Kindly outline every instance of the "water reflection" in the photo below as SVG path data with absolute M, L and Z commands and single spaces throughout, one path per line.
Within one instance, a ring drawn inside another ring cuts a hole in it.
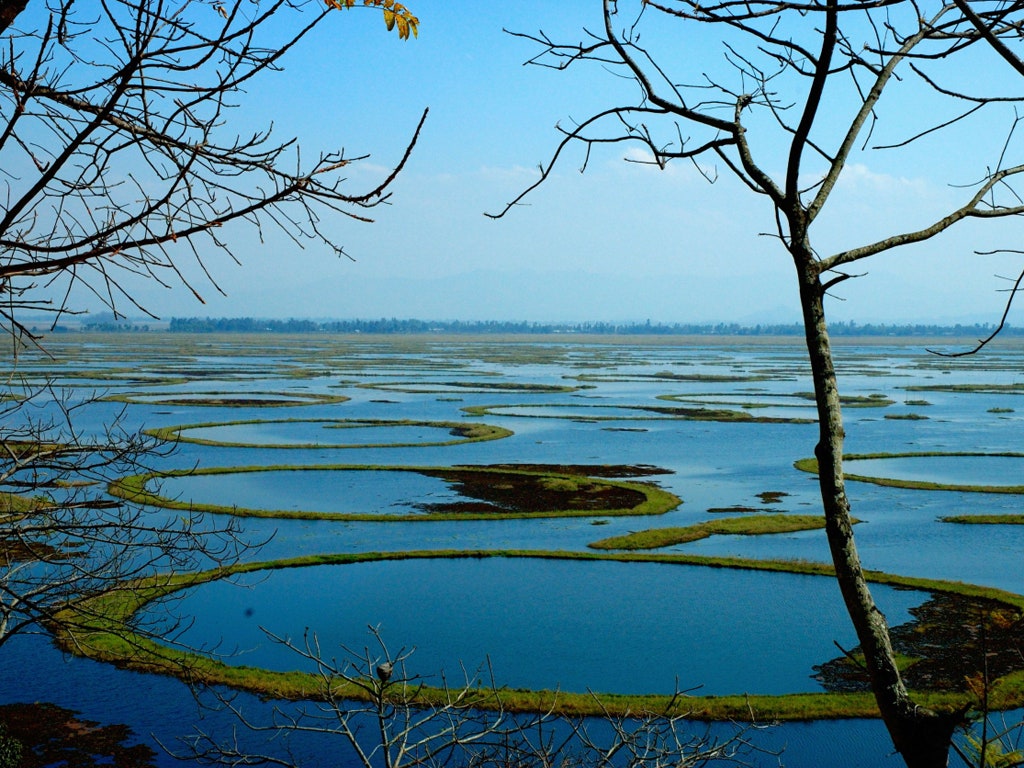
M 835 640 L 847 647 L 856 644 L 837 589 L 830 578 L 652 563 L 588 562 L 524 558 L 392 560 L 388 561 L 274 571 L 247 578 L 245 587 L 223 581 L 193 589 L 177 608 L 196 620 L 181 639 L 189 644 L 240 652 L 228 662 L 284 670 L 300 667 L 303 659 L 279 644 L 269 642 L 261 628 L 300 641 L 305 628 L 315 631 L 328 655 L 337 655 L 339 645 L 357 649 L 367 642 L 367 626 L 378 626 L 390 644 L 415 646 L 414 670 L 425 675 L 457 671 L 461 662 L 472 668 L 489 658 L 500 683 L 520 687 L 623 693 L 671 693 L 677 683 L 685 688 L 701 685 L 700 694 L 766 693 L 775 694 L 821 690 L 811 668 L 836 656 Z M 909 610 L 923 602 L 927 594 L 877 587 L 875 595 L 893 625 L 909 620 Z

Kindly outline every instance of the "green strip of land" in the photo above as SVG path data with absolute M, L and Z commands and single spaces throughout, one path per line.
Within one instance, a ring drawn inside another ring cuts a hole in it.
M 712 520 L 682 527 L 655 528 L 603 539 L 589 544 L 589 548 L 601 550 L 640 550 L 661 548 L 699 540 L 715 535 L 763 535 L 821 529 L 825 524 L 824 516 L 817 515 L 758 514 L 753 515 Z
M 845 478 L 852 481 L 865 482 L 881 486 L 920 490 L 931 490 L 987 493 L 1024 494 L 1024 485 L 988 485 L 945 483 L 930 481 L 920 481 L 905 479 L 876 477 L 846 473 Z M 904 458 L 950 457 L 979 457 L 1024 458 L 1024 453 L 1012 452 L 985 453 L 975 452 L 948 452 L 931 451 L 923 452 L 848 454 L 844 456 L 844 460 L 858 460 Z M 816 475 L 818 471 L 817 458 L 804 458 L 795 462 L 793 467 Z
M 289 449 L 318 449 L 322 448 L 345 449 L 368 447 L 438 447 L 500 439 L 515 434 L 510 430 L 495 426 L 473 422 L 364 419 L 335 419 L 331 418 L 313 419 L 290 418 L 286 419 L 253 419 L 199 423 L 161 427 L 144 430 L 145 434 L 171 442 L 184 442 L 202 445 L 225 447 Z M 454 438 L 446 440 L 411 442 L 352 443 L 324 441 L 303 443 L 249 443 L 234 441 L 220 441 L 207 438 L 190 437 L 187 432 L 191 430 L 259 424 L 312 424 L 324 424 L 326 429 L 343 430 L 349 428 L 428 427 L 448 431 Z

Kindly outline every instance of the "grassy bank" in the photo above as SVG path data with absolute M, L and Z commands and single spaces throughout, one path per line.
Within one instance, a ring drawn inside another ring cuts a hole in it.
M 715 535 L 762 535 L 822 529 L 826 523 L 822 515 L 755 514 L 750 516 L 727 518 L 698 523 L 688 526 L 650 529 L 604 539 L 588 544 L 590 548 L 601 550 L 636 550 L 661 548 L 699 540 Z

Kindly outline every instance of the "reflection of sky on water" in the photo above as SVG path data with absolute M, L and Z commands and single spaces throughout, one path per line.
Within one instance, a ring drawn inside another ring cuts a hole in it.
M 445 481 L 413 472 L 354 470 L 274 470 L 268 471 L 228 473 L 165 478 L 158 483 L 159 492 L 166 497 L 199 503 L 267 510 L 308 511 L 351 514 L 367 513 L 380 514 L 407 514 L 417 512 L 416 503 L 437 503 L 462 499 Z
M 316 443 L 326 445 L 382 445 L 392 443 L 412 444 L 456 440 L 449 428 L 420 425 L 353 425 L 336 422 L 314 422 L 302 421 L 286 422 L 264 421 L 259 423 L 237 424 L 226 424 L 182 430 L 179 434 L 184 438 L 251 445 L 306 445 Z
M 195 393 L 185 392 L 174 393 L 170 392 L 147 394 L 132 393 L 129 397 L 134 401 L 147 404 L 160 404 L 164 401 L 188 402 L 193 401 L 198 404 L 213 400 L 220 400 L 229 401 L 233 399 L 253 398 L 265 402 L 294 402 L 298 404 L 308 401 L 308 397 L 301 394 L 275 393 L 270 392 L 237 390 L 239 391 L 207 392 L 199 392 Z
M 510 406 L 496 405 L 488 408 L 488 413 L 500 416 L 575 419 L 668 419 L 672 416 L 662 415 L 625 406 L 607 405 L 567 405 L 545 404 L 543 405 L 518 405 Z
M 849 460 L 844 463 L 848 473 L 869 477 L 939 483 L 950 485 L 1003 486 L 1024 486 L 1024 457 L 994 456 L 920 456 Z
M 443 669 L 456 674 L 461 661 L 472 670 L 488 656 L 501 683 L 516 687 L 558 688 L 568 691 L 598 690 L 621 693 L 672 692 L 677 679 L 680 686 L 702 685 L 701 694 L 780 693 L 821 690 L 811 678 L 812 666 L 838 656 L 833 639 L 850 648 L 856 642 L 834 584 L 827 578 L 643 563 L 583 562 L 498 558 L 459 560 L 411 560 L 283 570 L 246 577 L 249 590 L 232 583 L 213 583 L 194 589 L 178 607 L 197 621 L 181 639 L 199 647 L 219 645 L 219 651 L 243 650 L 228 662 L 286 670 L 303 666 L 300 658 L 280 645 L 269 641 L 259 627 L 299 640 L 305 627 L 314 628 L 326 655 L 340 655 L 339 644 L 358 649 L 370 642 L 366 627 L 379 625 L 386 643 L 417 646 L 411 669 L 426 676 Z M 925 594 L 879 587 L 876 596 L 892 625 L 908 620 L 908 609 L 923 602 Z

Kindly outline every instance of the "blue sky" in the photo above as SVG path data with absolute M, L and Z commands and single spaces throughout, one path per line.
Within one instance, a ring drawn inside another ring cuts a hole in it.
M 272 235 L 262 244 L 248 231 L 233 234 L 242 267 L 218 258 L 207 264 L 227 297 L 196 281 L 206 303 L 201 305 L 187 290 L 145 285 L 137 289 L 143 305 L 159 316 L 204 316 L 560 320 L 754 323 L 799 320 L 794 272 L 786 254 L 764 233 L 773 227 L 769 205 L 722 173 L 713 186 L 684 164 L 662 172 L 621 160 L 631 150 L 620 145 L 595 153 L 585 174 L 579 174 L 580 151 L 567 156 L 552 179 L 509 216 L 497 221 L 486 218 L 533 180 L 559 138 L 553 126 L 585 115 L 630 85 L 598 70 L 570 74 L 522 65 L 537 49 L 501 30 L 548 33 L 555 39 L 578 41 L 583 27 L 598 24 L 597 0 L 491 2 L 408 0 L 421 22 L 419 40 L 402 41 L 386 31 L 377 11 L 357 9 L 338 13 L 276 74 L 242 97 L 237 116 L 239 130 L 273 121 L 277 137 L 298 136 L 306 154 L 339 147 L 372 157 L 351 173 L 354 188 L 368 186 L 395 163 L 424 106 L 431 111 L 416 152 L 393 189 L 391 205 L 374 210 L 375 223 L 367 225 L 343 217 L 326 224 L 354 260 L 339 259 L 319 248 L 300 249 Z M 997 275 L 1017 275 L 1019 257 L 973 255 L 973 248 L 1007 246 L 1020 239 L 1020 223 L 968 225 L 953 235 L 869 261 L 856 269 L 866 276 L 843 283 L 830 307 L 833 318 L 866 322 L 970 322 L 998 320 L 1005 284 Z M 904 157 L 869 152 L 857 157 L 821 224 L 818 243 L 822 251 L 850 247 L 944 211 L 965 194 L 949 184 L 975 178 L 994 158 L 1004 132 L 998 128 L 989 142 L 965 129 L 942 144 L 913 150 Z M 723 61 L 717 39 L 677 41 L 670 24 L 656 41 L 686 81 Z M 912 111 L 928 108 L 900 92 L 900 106 Z M 770 143 L 763 156 L 773 163 Z

